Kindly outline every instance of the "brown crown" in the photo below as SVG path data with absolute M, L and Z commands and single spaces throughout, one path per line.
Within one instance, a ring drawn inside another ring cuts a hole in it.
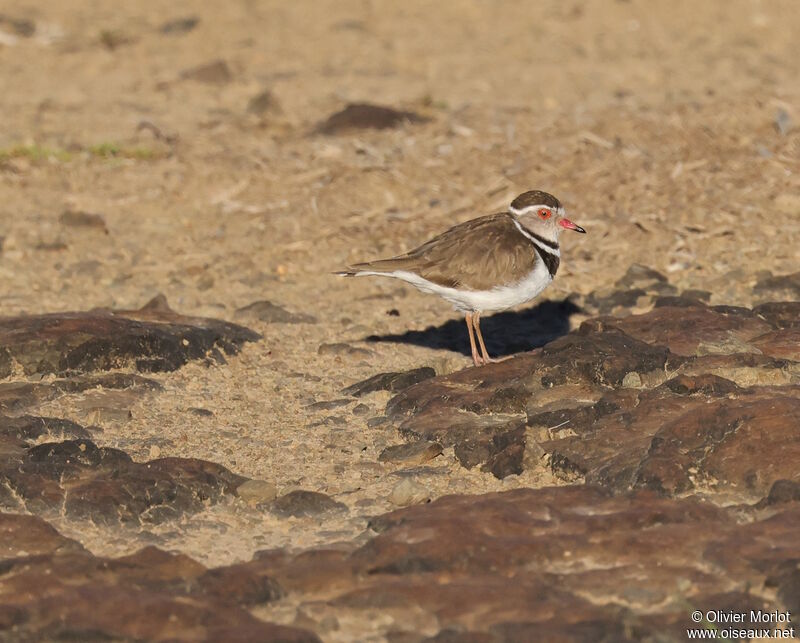
M 552 195 L 543 191 L 533 190 L 521 194 L 514 199 L 511 203 L 511 208 L 518 210 L 522 210 L 528 207 L 538 205 L 544 205 L 555 209 L 562 207 L 558 199 Z

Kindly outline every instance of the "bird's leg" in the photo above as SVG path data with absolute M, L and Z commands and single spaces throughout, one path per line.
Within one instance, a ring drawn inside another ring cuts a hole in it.
M 473 334 L 473 329 L 472 325 L 473 321 L 473 313 L 465 313 L 465 319 L 468 330 L 469 339 L 470 343 L 473 361 L 475 366 L 479 366 L 483 363 L 482 359 L 478 352 Z
M 481 350 L 483 363 L 496 363 L 510 359 L 511 356 L 507 356 L 500 358 L 491 358 L 488 353 L 486 348 L 484 342 L 480 328 L 480 313 L 474 313 L 473 322 L 475 330 Z

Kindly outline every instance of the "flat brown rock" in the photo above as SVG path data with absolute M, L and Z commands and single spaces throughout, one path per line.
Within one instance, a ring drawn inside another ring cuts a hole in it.
M 787 609 L 780 599 L 765 599 L 770 585 L 787 594 L 794 580 L 778 576 L 778 569 L 798 554 L 789 533 L 800 524 L 800 505 L 791 502 L 778 516 L 751 511 L 746 518 L 738 508 L 725 509 L 697 499 L 673 500 L 643 491 L 614 496 L 592 485 L 519 490 L 474 496 L 450 496 L 374 518 L 370 525 L 378 534 L 353 551 L 312 550 L 294 555 L 269 551 L 249 564 L 310 603 L 324 599 L 330 608 L 317 613 L 321 621 L 327 613 L 353 618 L 377 611 L 390 614 L 408 633 L 437 625 L 442 640 L 640 640 L 657 632 L 662 641 L 685 640 L 686 603 L 698 609 Z M 476 637 L 446 637 L 471 631 Z
M 387 129 L 399 126 L 404 122 L 415 123 L 428 121 L 429 119 L 412 112 L 393 109 L 388 107 L 363 103 L 353 103 L 348 105 L 342 110 L 330 115 L 326 120 L 318 125 L 315 131 L 322 134 L 333 134 L 346 133 L 350 131 L 364 129 Z
M 97 446 L 85 437 L 89 435 L 84 428 L 70 421 L 29 416 L 10 418 L 0 417 L 0 505 L 47 516 L 56 513 L 72 519 L 88 519 L 98 523 L 158 523 L 196 512 L 226 496 L 235 497 L 237 487 L 246 480 L 218 464 L 197 459 L 162 458 L 143 463 L 134 462 L 127 453 L 118 449 Z M 47 437 L 57 438 L 63 441 L 36 443 Z
M 62 537 L 40 519 L 0 513 L 0 556 L 3 571 L 0 575 L 0 637 L 4 640 L 121 640 L 286 641 L 311 643 L 319 640 L 314 634 L 305 630 L 264 622 L 254 617 L 243 607 L 273 601 L 283 594 L 276 582 L 251 570 L 234 566 L 209 570 L 187 556 L 167 553 L 151 547 L 126 557 L 114 559 L 95 557 L 73 541 Z
M 789 319 L 794 307 L 780 303 L 762 305 L 757 313 L 745 308 L 725 306 L 709 307 L 698 301 L 686 306 L 664 305 L 644 314 L 619 319 L 604 317 L 585 321 L 579 329 L 515 359 L 434 378 L 405 389 L 387 403 L 386 414 L 408 440 L 428 440 L 454 447 L 456 456 L 465 467 L 479 466 L 499 477 L 518 473 L 545 460 L 556 474 L 567 480 L 585 480 L 621 491 L 642 486 L 673 494 L 699 490 L 732 494 L 744 502 L 762 499 L 776 479 L 797 477 L 792 463 L 800 433 L 797 405 L 800 401 L 800 359 L 797 330 Z M 748 453 L 758 453 L 759 467 Z M 765 438 L 757 437 L 761 425 Z
M 798 479 L 796 463 L 800 450 L 800 387 L 756 387 L 741 389 L 732 382 L 708 375 L 695 378 L 680 376 L 651 391 L 613 392 L 605 396 L 593 406 L 565 414 L 572 436 L 540 442 L 555 471 L 571 479 L 575 474 L 618 491 L 643 486 L 669 495 L 701 490 L 725 492 L 751 502 L 765 496 L 774 482 L 781 479 Z M 533 427 L 549 424 L 563 417 L 545 413 L 528 419 Z
M 709 307 L 699 304 L 686 307 L 662 306 L 642 315 L 633 315 L 619 319 L 615 318 L 601 318 L 593 323 L 599 328 L 615 328 L 639 340 L 649 344 L 666 346 L 674 354 L 688 356 L 707 353 L 730 353 L 743 352 L 739 348 L 749 340 L 771 330 L 771 325 L 748 309 L 728 306 Z
M 80 372 L 118 369 L 131 367 L 143 372 L 172 371 L 194 359 L 224 360 L 223 353 L 236 354 L 244 342 L 259 340 L 259 335 L 241 326 L 219 320 L 183 316 L 170 310 L 163 298 L 156 298 L 139 310 L 117 311 L 98 309 L 87 312 L 62 313 L 0 318 L 0 377 L 11 374 L 13 364 L 17 363 L 26 375 L 54 373 L 59 375 Z

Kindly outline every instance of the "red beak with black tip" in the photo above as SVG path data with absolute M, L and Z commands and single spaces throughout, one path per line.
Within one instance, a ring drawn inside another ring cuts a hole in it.
M 586 230 L 579 226 L 574 223 L 568 219 L 563 218 L 558 221 L 559 225 L 560 225 L 566 229 L 572 230 L 581 233 L 586 233 Z

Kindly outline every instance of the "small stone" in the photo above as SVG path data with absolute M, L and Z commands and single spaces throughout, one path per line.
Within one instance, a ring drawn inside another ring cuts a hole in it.
M 34 35 L 36 31 L 36 23 L 32 20 L 24 18 L 13 18 L 2 15 L 0 15 L 0 24 L 4 24 L 8 26 L 15 35 L 21 37 L 28 38 Z
M 161 450 L 159 446 L 155 445 L 151 445 L 150 449 L 149 450 L 149 459 L 151 460 L 159 458 L 161 455 Z
M 277 488 L 273 483 L 263 480 L 253 479 L 245 482 L 236 489 L 237 496 L 249 504 L 255 505 L 272 501 L 277 497 Z
M 181 73 L 181 78 L 211 84 L 224 84 L 232 81 L 232 74 L 228 65 L 224 60 L 217 60 L 209 63 L 197 66 L 186 70 Z
M 324 343 L 319 345 L 317 353 L 322 356 L 333 355 L 353 357 L 368 357 L 372 356 L 373 352 L 365 348 L 355 347 L 345 343 Z
M 365 404 L 357 404 L 352 410 L 352 414 L 359 416 L 368 414 L 372 410 L 371 407 Z
M 301 313 L 292 313 L 277 305 L 269 301 L 264 300 L 262 301 L 257 301 L 236 310 L 234 316 L 237 319 L 255 319 L 267 323 L 286 323 L 290 324 L 305 323 L 317 323 L 317 319 L 313 316 Z
M 333 512 L 347 512 L 347 506 L 322 493 L 303 490 L 296 490 L 279 497 L 269 504 L 269 508 L 271 512 L 281 517 L 314 517 Z
M 280 105 L 270 90 L 265 90 L 250 99 L 247 108 L 247 112 L 260 116 L 266 113 L 279 114 L 283 112 Z
M 88 423 L 93 425 L 100 424 L 110 424 L 123 423 L 129 421 L 132 417 L 132 413 L 130 409 L 110 406 L 97 406 L 84 409 L 84 414 Z
M 198 407 L 191 407 L 187 409 L 188 412 L 200 417 L 213 417 L 214 413 L 210 410 L 204 408 Z
M 368 428 L 374 428 L 386 424 L 390 419 L 386 416 L 376 416 L 367 420 L 367 424 Z
M 390 446 L 382 451 L 379 456 L 379 461 L 394 464 L 413 465 L 425 463 L 442 454 L 443 450 L 442 445 L 436 442 L 422 441 Z
M 640 375 L 636 372 L 629 372 L 624 376 L 622 383 L 622 388 L 641 388 L 642 384 L 642 380 Z
M 792 119 L 789 113 L 784 109 L 782 108 L 777 111 L 774 122 L 775 129 L 781 136 L 785 136 L 792 130 L 793 126 Z
M 59 220 L 62 225 L 75 228 L 92 229 L 108 234 L 108 230 L 104 218 L 100 215 L 82 211 L 77 211 L 67 210 L 60 215 Z
M 353 400 L 346 398 L 315 402 L 304 407 L 307 410 L 311 411 L 330 410 L 350 404 Z
M 405 122 L 414 123 L 426 122 L 430 120 L 413 112 L 401 111 L 386 107 L 363 103 L 348 104 L 343 110 L 333 114 L 316 128 L 316 133 L 331 135 L 361 129 L 385 129 L 397 127 Z
M 392 504 L 399 506 L 406 506 L 416 504 L 420 504 L 431 501 L 430 492 L 423 486 L 409 478 L 405 478 L 395 486 L 390 493 L 389 500 Z
M 162 34 L 169 35 L 181 35 L 192 31 L 200 22 L 199 18 L 193 16 L 181 18 L 168 21 L 162 24 L 159 30 Z
M 667 278 L 661 273 L 646 266 L 639 264 L 632 264 L 628 269 L 625 275 L 617 281 L 615 285 L 619 288 L 644 288 L 658 282 L 667 282 Z

